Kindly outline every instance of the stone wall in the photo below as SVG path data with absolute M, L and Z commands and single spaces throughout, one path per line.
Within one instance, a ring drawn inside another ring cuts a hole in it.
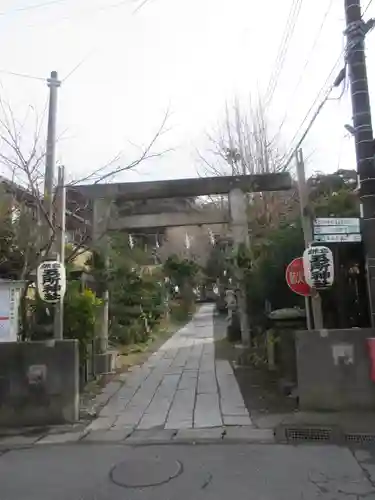
M 0 426 L 32 426 L 61 424 L 77 421 L 79 417 L 79 366 L 78 343 L 74 340 L 65 340 L 57 341 L 51 340 L 44 342 L 5 343 L 0 343 Z
M 302 410 L 375 410 L 375 383 L 370 380 L 370 359 L 366 338 L 375 337 L 375 331 L 371 329 L 358 329 L 303 331 L 296 332 L 297 375 L 298 383 L 299 404 Z

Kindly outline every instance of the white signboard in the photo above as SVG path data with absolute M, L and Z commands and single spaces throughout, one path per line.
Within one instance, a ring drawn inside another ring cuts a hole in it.
M 17 341 L 18 331 L 18 312 L 21 289 L 23 285 L 19 282 L 5 281 L 0 281 L 0 342 L 13 342 Z
M 346 242 L 361 242 L 360 223 L 360 218 L 317 218 L 314 222 L 314 241 L 331 243 Z
M 314 229 L 314 233 L 317 234 L 359 234 L 359 226 L 346 226 L 341 225 L 337 226 L 315 226 Z
M 354 226 L 358 227 L 358 231 L 359 231 L 360 223 L 360 219 L 358 218 L 316 218 L 314 222 L 314 226 Z
M 314 236 L 314 241 L 319 242 L 333 243 L 342 242 L 360 242 L 362 241 L 361 234 L 317 234 L 315 235 Z
M 305 249 L 303 256 L 303 263 L 306 282 L 313 288 L 318 289 L 323 289 L 332 286 L 334 279 L 334 273 L 333 256 L 332 252 L 328 247 L 322 246 L 313 246 Z
M 57 261 L 48 260 L 43 262 L 38 266 L 37 273 L 37 286 L 39 295 L 42 301 L 53 304 L 61 301 L 65 294 L 66 288 L 66 274 L 64 265 Z

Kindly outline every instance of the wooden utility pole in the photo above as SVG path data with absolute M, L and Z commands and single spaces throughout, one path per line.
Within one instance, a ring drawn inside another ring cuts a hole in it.
M 298 184 L 301 219 L 305 244 L 305 248 L 309 247 L 313 241 L 313 236 L 312 213 L 309 200 L 302 149 L 298 149 L 295 154 L 296 158 L 296 164 Z M 317 329 L 323 329 L 323 318 L 321 300 L 319 293 L 316 290 L 312 289 L 311 301 L 309 297 L 305 297 L 307 324 L 308 329 L 312 329 L 311 320 L 311 311 L 313 316 L 314 328 Z
M 352 103 L 353 125 L 356 149 L 357 169 L 359 177 L 360 188 L 359 192 L 361 201 L 361 229 L 364 245 L 366 264 L 369 301 L 372 327 L 375 327 L 375 220 L 374 216 L 375 210 L 375 175 L 373 134 L 367 74 L 364 43 L 367 32 L 374 27 L 375 21 L 371 20 L 366 23 L 362 20 L 360 0 L 344 0 L 346 20 L 346 28 L 345 32 L 347 39 L 346 59 L 349 70 Z

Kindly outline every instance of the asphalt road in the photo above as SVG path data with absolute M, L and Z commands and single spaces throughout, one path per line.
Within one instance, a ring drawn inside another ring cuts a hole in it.
M 289 446 L 285 445 L 232 444 L 144 446 L 138 447 L 103 444 L 74 444 L 55 446 L 35 446 L 29 449 L 7 451 L 0 456 L 0 500 L 162 500 L 230 500 L 234 499 L 259 500 L 341 500 L 375 499 L 375 488 L 371 476 L 375 467 L 372 455 L 366 451 L 353 452 L 346 448 L 318 445 Z

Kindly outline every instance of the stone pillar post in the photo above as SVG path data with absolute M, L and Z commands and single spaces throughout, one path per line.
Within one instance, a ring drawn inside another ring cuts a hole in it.
M 94 249 L 98 249 L 105 260 L 105 266 L 108 267 L 108 249 L 109 241 L 107 233 L 109 216 L 110 216 L 111 200 L 98 198 L 94 200 L 93 209 L 93 243 Z M 107 289 L 104 289 L 101 298 L 103 302 L 99 311 L 97 325 L 97 336 L 99 340 L 99 352 L 104 355 L 108 349 L 108 319 L 109 297 L 109 293 Z
M 234 188 L 229 193 L 229 203 L 231 226 L 231 230 L 235 249 L 237 250 L 243 244 L 249 246 L 246 195 L 240 188 Z M 245 287 L 243 270 L 237 267 L 235 270 L 235 276 L 238 288 L 237 293 L 237 300 L 240 319 L 242 344 L 246 345 L 250 345 L 250 335 L 249 322 L 247 312 L 246 289 Z

